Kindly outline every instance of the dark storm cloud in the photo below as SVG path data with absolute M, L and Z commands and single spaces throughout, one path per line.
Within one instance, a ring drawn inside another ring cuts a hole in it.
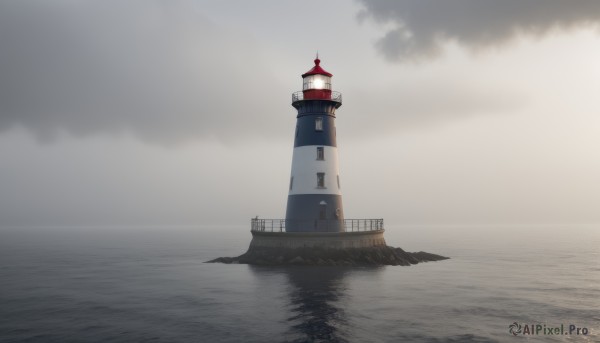
M 520 36 L 540 37 L 555 30 L 566 30 L 579 27 L 597 25 L 600 21 L 600 1 L 592 0 L 509 0 L 505 1 L 493 0 L 399 0 L 395 1 L 381 0 L 359 0 L 365 7 L 359 14 L 360 19 L 371 18 L 380 23 L 394 26 L 378 41 L 377 46 L 387 59 L 394 61 L 414 61 L 432 59 L 442 54 L 445 43 L 452 42 L 472 50 L 476 50 L 503 45 Z
M 52 138 L 58 131 L 66 131 L 78 136 L 99 132 L 129 132 L 144 139 L 166 143 L 191 138 L 215 136 L 237 136 L 247 131 L 248 121 L 242 114 L 246 108 L 258 108 L 257 76 L 263 81 L 270 79 L 269 71 L 263 68 L 251 38 L 227 30 L 206 19 L 193 2 L 121 1 L 2 1 L 0 5 L 0 131 L 16 126 L 26 127 L 41 139 Z M 259 111 L 253 115 L 251 125 L 261 126 L 267 116 Z

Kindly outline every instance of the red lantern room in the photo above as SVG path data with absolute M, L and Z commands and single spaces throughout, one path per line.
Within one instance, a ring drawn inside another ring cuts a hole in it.
M 312 69 L 302 75 L 303 81 L 303 96 L 304 100 L 321 99 L 332 100 L 331 93 L 332 93 L 331 86 L 331 80 L 332 74 L 324 70 L 320 65 L 320 61 L 318 57 L 314 61 L 315 65 Z

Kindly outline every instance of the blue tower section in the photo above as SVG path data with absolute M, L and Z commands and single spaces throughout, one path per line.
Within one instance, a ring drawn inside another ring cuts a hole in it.
M 321 68 L 317 57 L 314 68 L 302 75 L 303 81 L 303 91 L 294 93 L 292 97 L 292 104 L 297 110 L 297 120 L 288 199 L 286 213 L 286 232 L 344 232 L 344 220 L 339 172 L 335 120 L 335 110 L 341 106 L 341 94 L 331 90 L 331 79 L 332 75 Z

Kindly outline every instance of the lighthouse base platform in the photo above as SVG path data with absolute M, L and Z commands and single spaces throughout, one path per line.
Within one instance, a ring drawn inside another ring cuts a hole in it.
M 252 231 L 253 238 L 250 244 L 250 248 L 257 248 L 261 247 L 268 248 L 294 248 L 313 247 L 337 249 L 350 248 L 363 248 L 379 246 L 385 246 L 386 244 L 383 234 L 385 230 L 381 230 L 352 232 L 268 232 Z
M 243 255 L 236 257 L 222 257 L 206 262 L 213 263 L 240 264 L 269 265 L 324 265 L 347 266 L 372 265 L 401 265 L 406 266 L 423 262 L 444 260 L 449 258 L 442 256 L 424 252 L 406 252 L 400 248 L 391 247 L 386 245 L 383 235 L 384 230 L 362 232 L 341 232 L 337 233 L 311 232 L 302 233 L 296 232 L 252 232 L 253 238 L 248 251 Z

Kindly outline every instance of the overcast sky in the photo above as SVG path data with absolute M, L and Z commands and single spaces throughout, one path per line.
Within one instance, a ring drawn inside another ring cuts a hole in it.
M 311 68 L 317 50 L 325 69 L 334 74 L 333 87 L 345 97 L 337 117 L 340 171 L 346 218 L 384 218 L 387 225 L 436 224 L 539 224 L 600 223 L 600 1 L 525 0 L 521 1 L 416 0 L 410 1 L 39 1 L 0 1 L 0 226 L 163 225 L 246 225 L 253 216 L 282 218 L 285 214 L 296 115 L 290 94 L 301 89 L 301 74 Z

